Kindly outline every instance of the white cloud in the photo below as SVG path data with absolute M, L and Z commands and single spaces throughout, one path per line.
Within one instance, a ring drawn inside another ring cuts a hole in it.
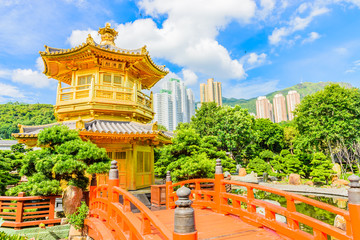
M 0 78 L 7 78 L 11 77 L 11 71 L 2 69 L 0 69 Z
M 12 81 L 32 86 L 36 88 L 40 88 L 47 87 L 50 85 L 50 79 L 49 79 L 42 73 L 38 71 L 35 71 L 31 69 L 17 69 L 12 71 Z
M 256 9 L 256 3 L 252 0 L 227 0 L 223 1 L 213 0 L 200 0 L 196 1 L 188 0 L 143 0 L 138 3 L 139 8 L 148 15 L 154 18 L 161 16 L 167 17 L 159 28 L 154 20 L 150 18 L 140 19 L 123 24 L 116 25 L 116 30 L 120 33 L 115 43 L 120 47 L 130 49 L 135 49 L 141 47 L 146 44 L 152 57 L 165 59 L 184 68 L 192 71 L 211 75 L 218 79 L 243 79 L 246 75 L 243 66 L 238 59 L 232 59 L 227 49 L 217 42 L 216 38 L 220 30 L 225 28 L 232 21 L 237 21 L 244 24 L 249 23 L 255 15 Z M 83 30 L 74 30 L 68 40 L 72 47 L 78 45 L 85 41 L 87 34 L 91 33 L 93 37 L 97 34 L 93 29 Z M 271 1 L 263 1 L 263 8 L 271 9 Z
M 260 64 L 264 63 L 267 56 L 265 53 L 262 53 L 259 55 L 255 53 L 251 53 L 249 54 L 248 63 L 252 65 L 259 64 Z
M 24 97 L 23 93 L 16 87 L 8 84 L 0 83 L 0 102 L 2 103 L 6 102 L 19 100 Z
M 337 54 L 342 55 L 346 55 L 348 53 L 348 49 L 344 47 L 337 47 L 339 48 L 335 48 L 334 50 Z
M 72 46 L 70 47 L 75 47 L 80 45 L 85 42 L 88 35 L 90 33 L 95 42 L 100 43 L 101 39 L 97 31 L 93 30 L 89 28 L 90 29 L 84 30 L 73 30 L 71 36 L 67 38 L 67 42 Z
M 269 41 L 269 43 L 273 45 L 277 45 L 283 42 L 289 43 L 290 42 L 286 40 L 287 37 L 296 32 L 299 31 L 303 30 L 309 26 L 309 25 L 314 19 L 316 17 L 326 13 L 330 10 L 324 6 L 316 4 L 314 4 L 306 3 L 299 6 L 296 12 L 298 12 L 293 16 L 292 16 L 291 20 L 286 23 L 286 26 L 279 28 L 275 28 L 271 35 L 268 37 Z M 309 9 L 310 13 L 305 17 L 301 17 L 296 14 L 298 14 L 308 10 Z
M 312 32 L 308 34 L 308 37 L 303 40 L 302 43 L 303 44 L 312 42 L 320 38 L 322 36 L 318 33 L 316 32 Z
M 256 81 L 252 83 L 243 83 L 229 86 L 225 85 L 222 88 L 223 92 L 223 96 L 225 96 L 229 98 L 233 97 L 234 98 L 240 98 L 247 99 L 257 97 L 263 95 L 265 95 L 274 91 L 278 90 L 277 86 L 279 82 L 279 80 L 269 80 L 271 81 L 262 82 Z
M 42 57 L 38 57 L 36 60 L 36 67 L 38 71 L 43 72 L 45 69 L 44 61 L 43 61 Z
M 243 64 L 246 71 L 252 69 L 256 67 L 258 67 L 267 63 L 269 63 L 271 62 L 267 60 L 267 54 L 263 53 L 259 54 L 253 52 L 248 54 L 243 57 L 242 56 L 241 63 Z
M 30 69 L 13 69 L 15 70 L 7 69 L 0 69 L 0 78 L 1 78 L 13 81 L 12 82 L 24 84 L 36 88 L 42 88 L 47 87 L 51 84 L 51 80 L 45 76 L 42 72 L 44 71 L 44 65 L 43 61 L 41 57 L 38 57 L 36 60 L 35 66 L 37 70 Z
M 184 82 L 186 86 L 194 85 L 197 84 L 198 76 L 192 71 L 188 69 L 182 69 L 182 73 Z
M 345 73 L 353 73 L 359 70 L 360 70 L 360 60 L 358 60 L 354 61 L 351 65 L 350 68 L 345 71 Z
M 276 3 L 276 1 L 274 0 L 261 0 L 260 3 L 261 9 L 259 10 L 257 15 L 260 16 L 261 19 L 264 19 L 271 14 L 275 7 Z

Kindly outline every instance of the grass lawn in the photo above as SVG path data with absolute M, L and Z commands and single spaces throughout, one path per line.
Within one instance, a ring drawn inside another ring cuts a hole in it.
M 70 227 L 69 223 L 65 225 L 57 225 L 53 227 L 46 227 L 46 229 L 44 229 L 37 227 L 32 227 L 24 228 L 20 230 L 14 230 L 13 228 L 1 227 L 0 226 L 0 231 L 2 231 L 8 234 L 11 234 L 24 235 L 29 238 L 35 237 L 35 239 L 40 240 L 52 240 L 63 239 L 67 237 L 68 237 Z

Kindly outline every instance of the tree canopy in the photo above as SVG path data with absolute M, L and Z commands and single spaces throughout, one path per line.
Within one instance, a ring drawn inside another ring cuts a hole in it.
M 0 104 L 0 139 L 10 139 L 12 138 L 11 134 L 19 132 L 18 124 L 27 125 L 40 125 L 55 122 L 53 106 L 50 104 L 29 104 L 14 102 L 15 103 Z
M 235 171 L 235 161 L 227 157 L 224 151 L 219 150 L 220 144 L 215 136 L 207 136 L 201 137 L 199 133 L 197 133 L 195 129 L 190 126 L 185 124 L 186 125 L 180 125 L 175 132 L 175 136 L 173 139 L 173 144 L 164 146 L 160 150 L 160 154 L 159 158 L 155 164 L 155 173 L 161 177 L 165 177 L 167 171 L 171 171 L 171 175 L 174 181 L 178 181 L 195 178 L 206 178 L 214 176 L 214 171 L 217 157 L 218 158 L 222 159 L 222 164 L 225 171 Z
M 360 134 L 360 93 L 359 89 L 342 87 L 337 84 L 330 84 L 323 90 L 310 95 L 306 96 L 297 107 L 295 111 L 295 124 L 300 134 L 298 141 L 302 147 L 314 147 L 318 150 L 333 154 L 333 150 L 339 142 L 344 142 L 347 144 L 351 144 L 359 138 Z
M 94 144 L 90 142 L 82 141 L 76 130 L 69 130 L 65 125 L 60 125 L 44 129 L 38 135 L 38 144 L 42 149 L 33 151 L 26 154 L 23 160 L 23 164 L 20 171 L 20 175 L 26 175 L 29 181 L 8 190 L 7 195 L 15 195 L 19 192 L 24 192 L 30 195 L 47 195 L 58 194 L 62 191 L 59 183 L 64 183 L 76 186 L 82 189 L 86 189 L 89 183 L 89 175 L 95 173 L 104 173 L 108 171 L 110 167 L 110 160 L 107 155 L 105 149 L 99 148 Z
M 22 161 L 25 155 L 24 156 L 25 149 L 18 145 L 13 149 L 17 149 L 15 151 L 5 150 L 0 150 L 0 195 L 4 195 L 7 186 L 12 185 L 14 185 L 18 183 L 20 179 L 19 172 L 21 168 L 22 164 Z

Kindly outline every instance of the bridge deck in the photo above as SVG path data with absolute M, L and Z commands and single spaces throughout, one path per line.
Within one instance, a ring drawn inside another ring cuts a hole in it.
M 214 239 L 230 239 L 253 240 L 278 240 L 289 239 L 282 236 L 280 236 L 272 230 L 262 228 L 258 228 L 247 223 L 241 220 L 239 217 L 231 215 L 225 215 L 216 213 L 211 210 L 203 209 L 195 209 L 195 216 L 196 226 L 198 233 L 199 239 L 207 240 Z M 154 213 L 162 223 L 166 225 L 171 232 L 173 232 L 174 226 L 174 209 L 168 210 L 154 211 Z

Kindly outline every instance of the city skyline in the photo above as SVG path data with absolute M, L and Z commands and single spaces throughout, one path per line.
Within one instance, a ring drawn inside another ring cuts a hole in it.
M 290 121 L 294 119 L 294 115 L 293 112 L 298 104 L 301 102 L 300 95 L 296 90 L 289 90 L 286 96 L 286 102 L 284 96 L 280 93 L 276 94 L 273 99 L 273 104 L 268 100 L 266 96 L 259 96 L 256 101 L 256 118 L 267 118 L 273 122 L 278 123 L 284 121 Z
M 192 90 L 186 87 L 183 81 L 179 79 L 172 78 L 167 81 L 163 83 L 163 89 L 158 93 L 154 93 L 154 106 L 153 110 L 155 114 L 153 122 L 156 122 L 166 127 L 170 131 L 175 130 L 178 124 L 182 122 L 190 122 L 191 118 L 195 113 L 195 103 L 194 96 Z
M 214 78 L 209 78 L 207 81 L 207 83 L 200 83 L 200 103 L 211 102 L 215 102 L 218 106 L 222 106 L 222 93 L 221 82 L 216 82 L 215 83 Z
M 1 18 L 0 69 L 0 103 L 11 101 L 34 103 L 55 103 L 56 82 L 46 77 L 42 72 L 44 67 L 38 52 L 44 50 L 44 44 L 63 49 L 76 48 L 89 34 L 99 43 L 97 30 L 107 22 L 111 23 L 119 33 L 116 43 L 122 49 L 138 49 L 145 45 L 157 64 L 166 66 L 170 73 L 153 88 L 160 90 L 161 84 L 171 78 L 182 78 L 187 86 L 193 89 L 196 101 L 200 101 L 200 82 L 212 77 L 222 83 L 223 97 L 248 99 L 291 86 L 303 81 L 311 82 L 328 81 L 336 82 L 340 81 L 349 83 L 356 87 L 360 87 L 360 33 L 357 28 L 360 24 L 360 3 L 356 0 L 323 1 L 253 0 L 198 1 L 180 0 L 169 1 L 159 0 L 111 1 L 101 2 L 90 0 L 61 0 L 49 1 L 41 0 L 29 2 L 21 1 L 5 1 L 0 7 Z M 189 12 L 188 5 L 192 6 Z

